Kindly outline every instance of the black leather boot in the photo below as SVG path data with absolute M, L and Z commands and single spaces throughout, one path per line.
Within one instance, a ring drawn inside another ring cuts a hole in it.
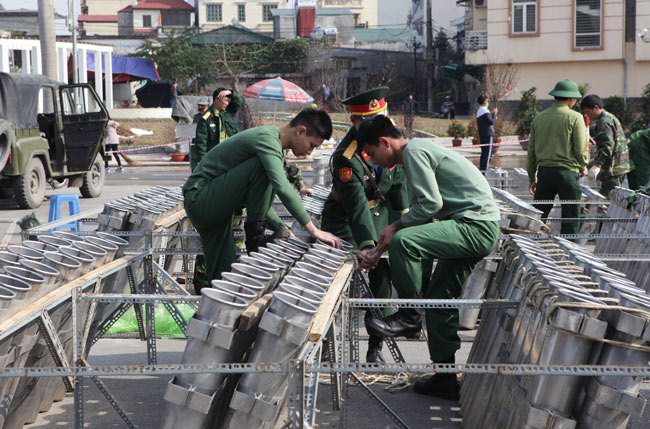
M 386 363 L 381 352 L 383 343 L 383 341 L 381 337 L 374 336 L 370 336 L 368 343 L 368 349 L 366 357 L 366 363 Z
M 419 394 L 433 396 L 452 401 L 458 401 L 460 397 L 460 386 L 456 374 L 439 373 L 428 377 L 419 379 L 414 386 L 414 391 Z M 454 356 L 449 359 L 445 359 L 444 362 L 436 362 L 439 363 L 455 363 Z
M 400 309 L 399 311 L 385 318 L 379 318 L 371 317 L 366 320 L 366 325 L 368 333 L 372 336 L 385 337 L 391 337 L 404 336 L 408 338 L 419 338 L 421 330 L 421 316 L 415 309 Z
M 244 222 L 244 229 L 246 237 L 245 240 L 245 245 L 248 255 L 252 252 L 257 252 L 260 246 L 263 245 L 263 241 L 265 237 L 265 221 L 260 221 L 256 222 Z

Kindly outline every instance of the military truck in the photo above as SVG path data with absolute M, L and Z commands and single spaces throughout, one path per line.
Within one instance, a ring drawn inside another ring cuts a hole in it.
M 64 187 L 77 187 L 83 197 L 90 198 L 99 196 L 103 189 L 105 177 L 104 162 L 104 133 L 109 116 L 105 107 L 92 87 L 87 84 L 65 84 L 40 75 L 0 73 L 0 198 L 14 198 L 21 208 L 37 208 L 42 204 L 47 184 L 57 189 Z

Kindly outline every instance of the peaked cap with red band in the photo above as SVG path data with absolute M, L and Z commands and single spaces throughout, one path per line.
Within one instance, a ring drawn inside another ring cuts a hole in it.
M 387 104 L 384 98 L 389 91 L 389 87 L 383 86 L 381 87 L 375 88 L 348 98 L 342 101 L 343 105 L 348 105 L 352 115 L 365 116 L 373 115 L 382 112 L 387 108 Z

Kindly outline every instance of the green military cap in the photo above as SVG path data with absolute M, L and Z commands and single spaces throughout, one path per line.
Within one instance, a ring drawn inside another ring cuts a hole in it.
M 200 107 L 203 106 L 208 106 L 211 104 L 208 102 L 204 101 L 200 101 L 196 104 Z
M 343 104 L 349 106 L 351 114 L 362 116 L 372 115 L 381 112 L 387 108 L 387 104 L 383 97 L 390 91 L 389 87 L 383 86 L 381 87 L 375 88 L 353 96 L 342 101 Z
M 565 79 L 556 83 L 554 89 L 548 94 L 555 97 L 570 98 L 581 98 L 582 96 L 579 90 L 577 83 L 569 79 Z

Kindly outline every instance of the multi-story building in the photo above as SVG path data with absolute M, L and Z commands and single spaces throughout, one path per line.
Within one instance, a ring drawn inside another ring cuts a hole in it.
M 194 11 L 194 7 L 182 0 L 82 0 L 81 7 L 82 14 L 78 16 L 79 29 L 81 36 L 106 35 L 113 35 L 128 36 L 136 34 L 152 34 L 163 33 L 175 30 L 179 30 L 193 25 L 192 15 Z
M 273 34 L 273 10 L 287 7 L 287 1 L 283 0 L 255 0 L 251 1 L 235 0 L 198 0 L 198 25 L 202 31 L 207 31 L 236 23 L 244 26 L 251 30 L 271 35 Z
M 589 83 L 590 91 L 604 97 L 615 95 L 625 97 L 639 97 L 645 84 L 650 83 L 650 43 L 645 43 L 640 34 L 643 29 L 650 26 L 650 0 L 468 0 L 466 11 L 466 63 L 475 65 L 496 64 L 512 64 L 520 74 L 517 89 L 510 94 L 508 100 L 520 99 L 521 91 L 534 87 L 538 88 L 538 99 L 551 99 L 547 94 L 558 80 L 569 78 L 581 84 Z
M 119 35 L 128 36 L 135 34 L 156 34 L 177 31 L 181 31 L 185 28 L 191 26 L 191 16 L 194 11 L 194 7 L 182 0 L 142 0 L 134 5 L 126 7 L 118 11 L 118 19 Z
M 378 0 L 317 0 L 317 7 L 320 9 L 335 8 L 346 8 L 353 12 L 355 19 L 355 26 L 369 27 L 377 27 L 378 23 Z

